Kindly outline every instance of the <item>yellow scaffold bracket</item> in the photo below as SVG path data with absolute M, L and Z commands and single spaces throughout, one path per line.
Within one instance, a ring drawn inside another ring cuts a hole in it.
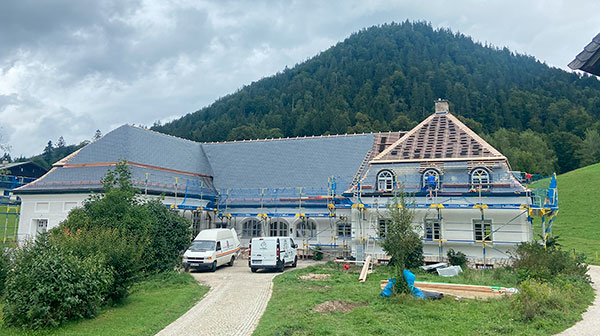
M 225 214 L 225 217 L 230 218 L 228 219 L 232 218 L 232 215 L 230 213 Z
M 486 204 L 476 204 L 472 207 L 475 209 L 476 208 L 484 209 L 488 209 L 488 205 Z
M 524 210 L 530 210 L 529 206 L 526 204 L 521 204 L 519 209 Z
M 444 208 L 444 205 L 440 203 L 441 204 L 432 204 L 431 203 L 430 208 L 437 208 L 439 209 Z
M 263 214 L 258 214 L 258 217 L 263 219 L 267 219 L 268 217 L 269 216 L 265 213 L 261 213 Z
M 171 204 L 170 207 L 170 209 L 176 209 L 176 205 L 175 204 Z
M 331 203 L 329 205 L 328 203 L 328 208 L 331 209 L 335 209 L 335 205 Z
M 196 209 L 196 211 L 200 211 L 201 212 L 202 211 L 202 207 L 200 206 L 199 205 Z
M 297 213 L 296 212 L 295 217 L 304 218 L 306 217 L 305 213 Z
M 440 246 L 444 245 L 442 244 L 448 240 L 446 239 L 434 239 L 432 240 L 438 242 L 438 245 Z

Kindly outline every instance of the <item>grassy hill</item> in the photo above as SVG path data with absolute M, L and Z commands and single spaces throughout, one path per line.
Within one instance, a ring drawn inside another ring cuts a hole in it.
M 600 265 L 600 261 L 597 257 L 597 253 L 600 253 L 600 164 L 595 164 L 557 176 L 559 204 L 559 213 L 553 228 L 553 234 L 562 238 L 558 241 L 566 248 L 585 253 L 590 263 Z M 532 183 L 531 188 L 547 188 L 550 180 L 546 179 Z

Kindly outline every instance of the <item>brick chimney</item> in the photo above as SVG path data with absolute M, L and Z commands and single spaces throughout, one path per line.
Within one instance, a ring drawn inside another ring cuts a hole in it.
M 447 100 L 444 100 L 440 98 L 438 98 L 435 102 L 435 113 L 438 114 L 442 114 L 449 113 L 449 104 Z

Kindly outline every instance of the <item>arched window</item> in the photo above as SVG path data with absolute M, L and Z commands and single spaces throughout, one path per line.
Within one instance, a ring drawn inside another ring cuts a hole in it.
M 422 186 L 423 188 L 427 188 L 429 183 L 428 184 L 428 179 L 430 175 L 434 176 L 435 180 L 435 189 L 439 189 L 441 185 L 440 177 L 441 177 L 440 173 L 435 169 L 428 169 L 423 172 L 422 179 Z
M 388 170 L 381 170 L 377 175 L 377 190 L 382 191 L 392 191 L 394 188 L 394 183 L 395 181 L 394 176 L 392 172 Z
M 486 169 L 482 168 L 475 168 L 471 173 L 471 183 L 473 188 L 481 187 L 482 188 L 488 188 L 490 182 L 490 178 L 489 173 Z
M 315 221 L 311 219 L 300 219 L 296 224 L 296 237 L 301 238 L 315 238 L 317 234 L 317 226 Z
M 261 222 L 257 219 L 255 218 L 251 218 L 246 220 L 242 223 L 242 236 L 245 237 L 250 238 L 255 237 L 259 237 L 261 236 L 262 228 Z
M 278 218 L 275 219 L 271 219 L 269 226 L 270 230 L 269 232 L 271 237 L 272 236 L 285 236 L 285 237 L 289 236 L 288 231 L 288 224 L 285 220 Z
M 340 238 L 346 238 L 351 237 L 352 233 L 352 225 L 346 220 L 340 220 L 337 224 L 337 236 Z

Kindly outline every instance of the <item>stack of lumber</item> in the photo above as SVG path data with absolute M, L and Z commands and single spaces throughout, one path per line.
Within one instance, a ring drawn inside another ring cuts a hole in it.
M 511 295 L 519 292 L 515 289 L 496 286 L 469 285 L 463 284 L 440 283 L 434 282 L 428 282 L 416 281 L 414 286 L 422 290 L 441 293 L 447 295 L 464 298 L 483 299 L 494 298 L 498 298 L 504 295 Z M 381 288 L 383 289 L 388 282 L 388 280 L 381 280 Z

